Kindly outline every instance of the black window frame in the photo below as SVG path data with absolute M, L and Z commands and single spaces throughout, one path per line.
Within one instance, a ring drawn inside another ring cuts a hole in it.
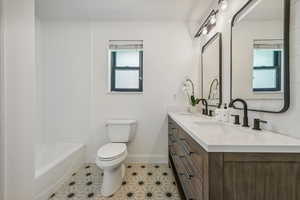
M 275 50 L 275 49 L 273 50 L 274 54 L 273 56 L 274 62 L 274 66 L 253 66 L 253 70 L 276 70 L 276 86 L 273 88 L 254 88 L 253 86 L 253 91 L 256 92 L 277 92 L 281 91 L 281 80 L 282 58 L 282 51 L 280 50 Z
M 116 54 L 118 50 L 114 50 L 112 51 L 111 52 L 111 92 L 143 92 L 143 50 L 139 50 L 139 67 L 133 66 L 121 66 L 123 67 L 116 66 Z M 134 71 L 138 70 L 139 72 L 139 87 L 137 88 L 116 88 L 116 71 L 118 70 Z

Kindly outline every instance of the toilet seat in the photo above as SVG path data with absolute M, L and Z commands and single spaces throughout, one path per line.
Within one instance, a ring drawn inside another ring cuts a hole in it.
M 109 161 L 120 158 L 121 157 L 127 152 L 127 148 L 125 144 L 123 143 L 108 143 L 100 148 L 97 153 L 99 160 L 105 161 Z

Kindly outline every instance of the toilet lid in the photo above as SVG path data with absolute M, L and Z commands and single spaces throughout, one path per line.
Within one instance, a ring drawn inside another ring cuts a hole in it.
M 126 145 L 122 143 L 109 143 L 100 148 L 97 153 L 98 157 L 102 159 L 110 159 L 118 157 L 122 155 L 126 150 Z

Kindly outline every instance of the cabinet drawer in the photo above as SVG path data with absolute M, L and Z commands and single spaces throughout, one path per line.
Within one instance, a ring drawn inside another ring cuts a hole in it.
M 169 144 L 173 144 L 177 142 L 176 138 L 172 135 L 170 135 L 169 134 L 168 139 Z
M 192 178 L 188 178 L 184 176 L 181 176 L 180 178 L 185 195 L 187 200 L 203 200 L 203 195 L 204 197 L 203 190 L 203 186 L 202 182 L 198 179 L 194 177 Z
M 182 149 L 180 143 L 173 143 L 173 148 L 175 155 L 181 158 L 186 156 L 185 153 Z
M 185 175 L 186 171 L 185 173 L 185 169 L 184 166 L 179 156 L 174 155 L 173 157 L 172 155 L 173 162 L 175 166 L 177 173 L 179 177 L 180 179 L 180 177 Z
M 177 130 L 174 132 L 174 136 L 179 140 L 184 140 L 186 138 L 184 133 L 182 129 L 179 127 L 175 129 Z
M 191 152 L 198 153 L 207 153 L 191 136 L 183 130 L 182 129 L 178 132 L 181 132 L 181 140 L 184 141 L 184 142 L 188 147 Z
M 173 136 L 176 131 L 176 128 L 172 127 L 169 127 L 168 130 L 168 136 Z
M 174 148 L 174 144 L 169 144 L 168 146 L 169 150 L 169 154 L 172 156 L 175 156 L 176 154 L 176 152 Z
M 191 146 L 192 140 L 191 142 L 192 139 L 188 137 L 184 137 L 186 138 L 180 140 L 177 145 L 178 145 L 181 147 L 176 149 L 181 149 L 181 155 L 183 154 L 185 158 L 184 161 L 188 169 L 191 169 L 192 173 L 198 178 L 202 181 L 204 180 L 204 172 L 205 166 L 208 160 L 208 156 L 207 152 L 202 151 L 202 149 L 198 149 L 200 145 L 197 146 L 193 144 Z
M 185 157 L 185 162 L 186 164 L 190 169 L 194 176 L 201 180 L 203 183 L 204 179 L 204 160 L 202 156 L 198 154 L 192 154 L 190 155 Z

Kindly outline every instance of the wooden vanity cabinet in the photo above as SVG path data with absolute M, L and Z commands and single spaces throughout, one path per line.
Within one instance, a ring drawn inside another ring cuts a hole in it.
M 219 152 L 215 153 L 207 152 L 173 120 L 169 118 L 168 140 L 169 152 L 169 164 L 175 175 L 177 185 L 183 199 L 192 200 L 300 200 L 300 154 L 296 153 L 227 153 Z

